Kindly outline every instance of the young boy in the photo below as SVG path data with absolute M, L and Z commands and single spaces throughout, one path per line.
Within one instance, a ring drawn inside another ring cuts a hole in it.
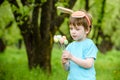
M 62 58 L 62 63 L 65 69 L 66 68 L 69 72 L 67 80 L 96 80 L 96 74 L 94 66 L 94 62 L 96 58 L 98 50 L 96 46 L 92 40 L 88 38 L 87 37 L 87 36 L 89 33 L 91 29 L 92 24 L 91 17 L 89 14 L 83 11 L 75 11 L 77 12 L 73 12 L 70 17 L 69 26 L 70 30 L 70 34 L 74 41 L 67 46 L 65 51 L 63 51 Z

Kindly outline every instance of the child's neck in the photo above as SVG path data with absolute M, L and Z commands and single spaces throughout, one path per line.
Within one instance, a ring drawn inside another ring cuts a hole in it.
M 87 37 L 84 38 L 76 41 L 79 42 L 83 41 L 87 39 Z

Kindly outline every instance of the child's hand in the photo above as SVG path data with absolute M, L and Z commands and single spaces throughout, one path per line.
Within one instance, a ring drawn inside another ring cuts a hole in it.
M 62 63 L 65 64 L 68 62 L 68 59 L 62 57 Z
M 64 51 L 63 52 L 62 57 L 63 59 L 67 59 L 67 60 L 71 59 L 72 56 L 70 52 L 66 50 Z

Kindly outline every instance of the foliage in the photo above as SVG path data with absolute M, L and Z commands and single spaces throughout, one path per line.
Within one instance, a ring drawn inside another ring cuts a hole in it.
M 112 0 L 108 0 L 110 1 L 107 1 L 105 15 L 102 26 L 102 30 L 104 31 L 104 34 L 110 35 L 113 43 L 114 43 L 115 46 L 120 46 L 120 41 L 119 43 L 120 37 L 118 37 L 116 36 L 120 34 L 120 26 L 119 28 L 120 22 L 119 24 L 120 18 L 120 14 L 119 16 L 120 12 L 120 8 L 119 3 L 120 1 L 119 0 L 115 0 L 114 3 Z
M 113 44 L 115 45 L 113 46 L 120 46 L 120 41 L 119 43 L 120 38 L 115 35 L 119 35 L 120 33 L 120 31 L 118 34 L 118 32 L 120 29 L 118 26 L 120 25 L 119 21 L 120 19 L 119 20 L 120 15 L 119 17 L 120 11 L 119 13 L 120 8 L 119 3 L 120 1 L 119 0 L 115 0 L 114 2 L 111 0 L 106 0 L 105 11 L 105 12 L 101 25 L 102 30 L 104 35 L 110 36 L 111 39 Z M 100 16 L 100 10 L 102 6 L 101 7 L 102 3 L 102 0 L 98 0 L 100 1 L 93 1 L 93 4 L 90 10 L 91 14 L 92 12 L 93 17 L 93 27 L 96 27 L 94 25 L 99 25 L 101 24 L 97 24 L 97 21 Z M 103 39 L 99 38 L 99 42 L 103 41 L 101 40 Z M 93 29 L 94 31 L 94 28 Z
M 3 38 L 7 45 L 12 45 L 16 43 L 17 43 L 18 39 L 22 38 L 21 37 L 20 32 L 18 28 L 19 27 L 15 27 L 17 26 L 15 22 L 14 23 L 14 18 L 9 4 L 7 4 L 9 3 L 5 1 L 0 7 L 0 38 Z M 5 27 L 12 21 L 13 24 L 9 27 Z
M 77 0 L 77 1 L 74 7 L 73 8 L 74 11 L 82 9 L 84 9 L 85 5 L 85 1 L 81 0 Z
M 5 26 L 11 19 L 12 18 L 14 17 L 10 15 L 12 15 L 10 8 L 7 7 L 10 7 L 9 4 L 7 4 L 6 2 L 4 3 L 0 6 L 0 36 L 1 38 L 4 34 L 5 28 Z M 3 15 L 3 13 L 4 13 L 4 14 Z
M 120 18 L 119 14 L 120 9 L 119 2 L 120 2 L 119 0 L 115 0 L 114 2 L 111 0 L 107 0 L 105 10 L 105 14 L 104 18 L 102 22 L 102 29 L 105 35 L 106 34 L 111 36 L 111 39 L 115 46 L 120 46 L 120 41 L 119 43 L 120 37 L 118 37 L 118 34 L 120 34 L 119 27 L 120 23 L 119 22 Z M 4 38 L 8 41 L 9 40 L 8 44 L 14 43 L 19 37 L 20 39 L 20 36 L 18 28 L 16 27 L 16 23 L 13 25 L 11 25 L 15 27 L 13 28 L 12 26 L 11 29 L 8 31 L 6 31 L 5 27 L 10 21 L 14 19 L 13 15 L 11 11 L 10 5 L 9 5 L 6 0 L 0 7 L 0 12 L 1 10 L 0 17 L 1 17 L 0 20 L 0 37 L 6 37 Z M 97 0 L 94 0 L 90 1 L 90 5 L 89 3 L 90 8 L 89 12 L 93 15 L 93 25 L 96 25 L 98 17 L 100 17 L 100 10 L 102 6 L 101 3 L 102 5 L 102 0 L 96 1 Z M 30 11 L 32 10 L 33 6 L 35 6 L 34 4 L 28 5 L 30 6 L 24 6 L 23 8 L 23 6 L 20 1 L 21 0 L 17 0 L 19 4 L 20 9 L 18 9 L 18 13 L 22 13 L 23 14 L 21 18 L 25 16 L 30 15 Z M 78 0 L 73 8 L 73 10 L 75 10 L 84 9 L 85 3 L 85 1 L 79 0 Z M 59 0 L 56 4 L 56 6 L 68 6 L 67 1 Z M 65 27 L 60 30 L 65 31 L 65 33 L 67 36 L 69 32 L 68 30 L 66 31 L 66 27 L 64 26 L 69 26 L 66 24 L 63 24 L 65 23 L 67 22 L 65 21 L 69 21 L 67 20 L 66 19 L 61 27 Z M 35 1 L 33 0 L 27 0 L 31 3 L 32 3 Z M 46 0 L 42 0 L 42 2 L 46 2 Z M 12 6 L 15 8 L 11 8 L 16 10 L 15 6 Z M 18 23 L 21 24 L 22 24 L 22 22 Z M 91 37 L 93 33 L 94 34 L 93 32 L 91 35 Z M 60 13 L 59 10 L 58 12 Z M 16 36 L 14 35 L 17 34 Z
M 18 50 L 18 49 L 14 47 L 10 48 L 12 47 L 7 47 L 6 52 L 5 50 L 5 54 L 0 54 L 0 63 L 1 61 L 0 68 L 0 80 L 56 80 L 57 77 L 57 80 L 65 80 L 67 76 L 67 72 L 64 71 L 61 65 L 61 50 L 60 52 L 59 47 L 58 45 L 54 45 L 54 47 L 52 53 L 52 74 L 50 75 L 48 75 L 42 71 L 39 67 L 36 68 L 31 70 L 31 72 L 28 68 L 27 61 L 27 56 L 24 48 L 23 48 L 20 50 Z M 99 53 L 98 54 L 97 58 L 95 62 L 95 66 L 97 73 L 97 80 L 108 80 L 106 79 L 113 80 L 119 80 L 120 76 L 119 77 L 120 73 L 120 67 L 119 67 L 120 65 L 119 60 L 120 54 L 119 54 L 120 52 L 115 50 L 111 50 L 113 51 L 107 52 L 107 54 L 103 54 Z

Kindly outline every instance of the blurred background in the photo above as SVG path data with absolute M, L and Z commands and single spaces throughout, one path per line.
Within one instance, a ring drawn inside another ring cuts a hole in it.
M 90 38 L 94 41 L 97 46 L 99 50 L 97 58 L 95 62 L 96 74 L 96 80 L 120 80 L 120 58 L 119 60 L 120 54 L 120 26 L 119 28 L 120 22 L 120 0 L 65 0 L 0 0 L 0 80 L 66 80 L 68 72 L 64 71 L 61 64 L 61 57 L 62 51 L 60 48 L 59 44 L 55 43 L 53 39 L 55 34 L 56 35 L 62 35 L 66 36 L 69 42 L 69 44 L 72 40 L 69 34 L 69 29 L 68 25 L 69 17 L 70 15 L 62 13 L 56 8 L 59 6 L 65 7 L 74 10 L 74 11 L 79 10 L 85 10 L 91 14 L 93 19 L 92 20 L 92 28 L 91 33 L 87 36 Z

